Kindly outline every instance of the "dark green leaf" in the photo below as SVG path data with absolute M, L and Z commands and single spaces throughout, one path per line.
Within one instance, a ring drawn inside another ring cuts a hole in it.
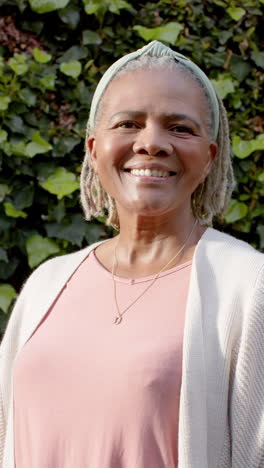
M 87 57 L 89 54 L 89 52 L 87 48 L 83 46 L 72 46 L 58 59 L 58 63 L 69 62 L 75 60 L 80 60 Z
M 263 249 L 264 247 L 264 226 L 263 224 L 259 224 L 257 228 L 257 232 L 260 238 L 260 248 Z
M 8 258 L 6 250 L 4 250 L 4 249 L 0 247 L 0 261 L 2 261 L 6 263 L 8 262 Z
M 19 91 L 19 96 L 22 101 L 30 107 L 35 106 L 36 102 L 36 94 L 29 88 L 24 88 Z
M 0 261 L 0 279 L 5 281 L 11 277 L 15 272 L 19 263 L 17 258 L 11 257 L 7 263 L 4 261 Z
M 37 266 L 46 259 L 52 255 L 58 254 L 60 250 L 56 242 L 51 239 L 45 238 L 39 235 L 33 235 L 27 239 L 26 244 L 26 248 L 28 259 L 28 263 L 31 268 L 35 268 Z
M 243 218 L 247 215 L 248 209 L 246 204 L 235 200 L 232 200 L 228 209 L 227 213 L 225 217 L 225 221 L 229 224 L 233 223 Z
M 100 45 L 102 41 L 102 38 L 96 32 L 89 30 L 84 30 L 82 34 L 82 41 L 83 45 L 89 44 Z
M 75 29 L 79 23 L 80 19 L 80 11 L 78 7 L 74 7 L 69 4 L 66 8 L 59 10 L 58 14 L 59 14 L 60 19 L 72 29 Z
M 253 59 L 257 66 L 264 69 L 264 52 L 254 51 L 251 54 L 252 59 Z
M 53 237 L 66 240 L 80 247 L 86 232 L 86 223 L 81 215 L 73 215 L 70 221 L 65 221 L 59 224 L 57 223 L 52 223 L 45 225 L 48 237 Z

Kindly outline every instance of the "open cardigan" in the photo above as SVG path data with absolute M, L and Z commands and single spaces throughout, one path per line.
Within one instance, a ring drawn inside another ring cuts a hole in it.
M 197 245 L 194 254 L 187 303 L 184 336 L 178 443 L 179 459 L 177 468 L 264 468 L 264 267 L 264 256 L 247 244 L 209 227 Z M 76 253 L 54 258 L 44 263 L 30 276 L 17 300 L 0 348 L 0 468 L 14 468 L 13 401 L 12 371 L 15 357 L 32 334 L 53 303 L 67 281 L 97 243 Z

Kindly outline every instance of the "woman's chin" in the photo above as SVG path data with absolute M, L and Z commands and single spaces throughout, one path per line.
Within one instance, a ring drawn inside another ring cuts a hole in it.
M 164 217 L 169 216 L 174 217 L 175 208 L 173 209 L 171 205 L 166 203 L 161 203 L 161 200 L 157 200 L 150 202 L 146 203 L 146 200 L 143 204 L 141 199 L 140 201 L 130 201 L 130 203 L 122 206 L 123 207 L 117 205 L 118 211 L 121 217 L 126 218 L 126 217 L 130 219 L 138 217 Z

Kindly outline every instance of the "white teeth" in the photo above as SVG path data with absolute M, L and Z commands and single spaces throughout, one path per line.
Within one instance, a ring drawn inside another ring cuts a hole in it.
M 138 176 L 157 177 L 167 177 L 170 175 L 168 171 L 159 170 L 153 169 L 155 170 L 147 169 L 133 169 L 129 172 L 132 174 Z

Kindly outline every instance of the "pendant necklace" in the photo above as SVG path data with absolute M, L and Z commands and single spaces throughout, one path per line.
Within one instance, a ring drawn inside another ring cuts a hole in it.
M 112 267 L 112 276 L 114 291 L 115 307 L 116 305 L 117 315 L 113 323 L 117 325 L 121 323 L 123 319 L 123 316 L 127 310 L 131 308 L 153 285 L 160 275 L 172 261 L 176 259 L 180 254 L 186 246 L 194 231 L 195 227 L 197 224 L 197 219 L 194 224 L 190 233 L 184 243 L 172 259 L 169 260 L 163 267 L 154 277 L 150 283 L 137 298 L 121 312 L 119 306 L 117 298 L 117 290 L 115 276 L 116 272 L 117 260 L 116 249 L 117 251 L 118 241 L 116 244 L 114 250 L 114 257 Z

